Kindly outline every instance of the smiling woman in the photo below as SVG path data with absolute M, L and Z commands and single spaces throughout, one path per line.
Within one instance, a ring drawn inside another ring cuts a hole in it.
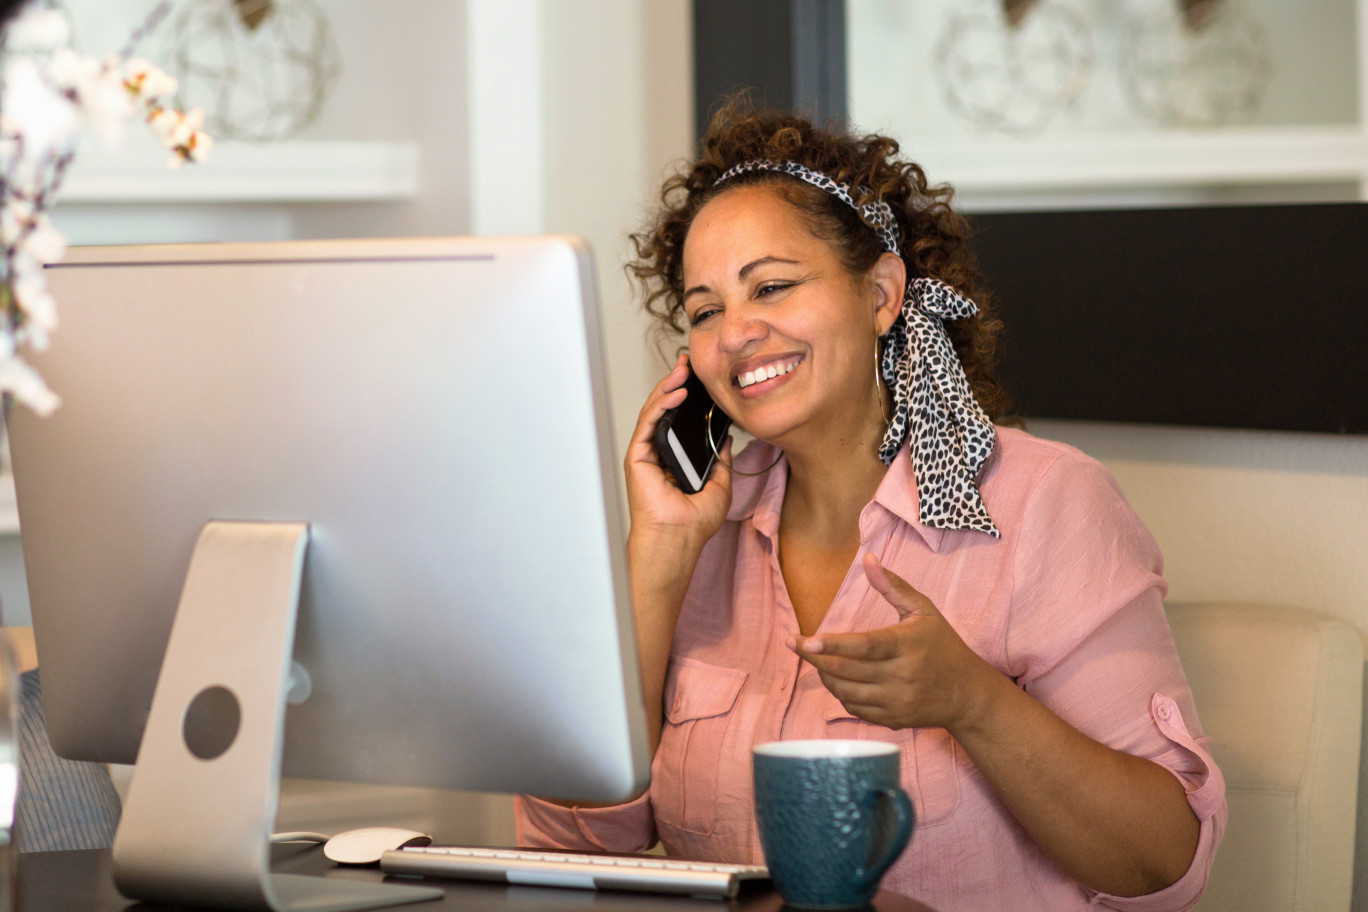
M 629 566 L 644 686 L 655 752 L 651 787 L 633 802 L 612 808 L 567 807 L 529 798 L 519 799 L 519 839 L 527 845 L 641 851 L 659 840 L 672 855 L 735 862 L 761 862 L 751 788 L 750 750 L 761 742 L 830 738 L 876 740 L 898 745 L 902 784 L 916 804 L 919 831 L 883 883 L 939 909 L 1187 909 L 1199 898 L 1227 820 L 1223 780 L 1208 751 L 1161 606 L 1165 587 L 1158 548 L 1102 466 L 1077 451 L 1003 425 L 1003 395 L 990 371 L 999 323 L 986 310 L 949 188 L 932 186 L 890 139 L 828 133 L 797 117 L 731 108 L 715 119 L 698 160 L 666 183 L 658 216 L 636 239 L 647 306 L 666 327 L 687 335 L 688 352 L 647 396 L 625 459 L 630 509 Z M 690 366 L 720 408 L 758 439 L 731 462 L 729 442 L 700 492 L 685 495 L 661 467 L 651 442 L 664 413 L 682 403 Z
M 747 432 L 783 447 L 797 435 L 838 433 L 847 439 L 867 439 L 874 448 L 883 434 L 883 390 L 874 369 L 877 341 L 897 317 L 904 271 L 898 257 L 881 258 L 867 280 L 858 280 L 847 271 L 832 246 L 813 236 L 799 212 L 783 198 L 764 187 L 743 187 L 717 197 L 699 211 L 685 245 L 685 314 L 688 322 L 691 365 L 720 407 Z
M 978 400 L 995 421 L 1005 417 L 1007 402 L 992 373 L 1001 324 L 993 315 L 990 299 L 976 287 L 973 260 L 966 242 L 966 222 L 950 207 L 951 187 L 931 185 L 918 164 L 896 161 L 897 142 L 877 135 L 859 139 L 833 136 L 796 117 L 777 125 L 746 117 L 742 106 L 735 105 L 719 113 L 699 161 L 663 184 L 660 215 L 648 228 L 634 236 L 639 258 L 627 267 L 644 286 L 646 307 L 666 334 L 684 332 L 689 326 L 684 264 L 686 240 L 700 211 L 723 192 L 747 186 L 763 186 L 777 193 L 804 217 L 806 230 L 817 239 L 828 241 L 851 276 L 864 276 L 888 249 L 890 235 L 916 239 L 904 253 L 909 278 L 934 275 L 977 303 L 979 314 L 946 326 Z M 812 172 L 853 187 L 892 207 L 885 218 L 897 221 L 882 233 L 868 230 L 857 207 L 825 190 L 821 180 L 813 183 L 754 165 L 759 162 L 785 162 L 799 154 L 812 165 Z M 720 181 L 722 175 L 738 165 L 750 165 Z

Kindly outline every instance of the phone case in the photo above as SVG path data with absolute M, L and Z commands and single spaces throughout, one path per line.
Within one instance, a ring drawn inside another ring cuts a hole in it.
M 663 465 L 670 471 L 681 490 L 691 494 L 701 492 L 716 459 L 713 446 L 720 448 L 732 423 L 730 418 L 715 406 L 703 387 L 691 374 L 687 384 L 690 388 L 689 398 L 678 408 L 667 410 L 657 425 L 654 436 L 654 444 Z M 707 412 L 712 411 L 711 430 L 713 445 L 708 444 Z

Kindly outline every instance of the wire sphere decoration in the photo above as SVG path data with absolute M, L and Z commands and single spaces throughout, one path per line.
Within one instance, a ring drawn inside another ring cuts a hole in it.
M 1090 81 L 1096 56 L 1091 31 L 1083 16 L 1067 4 L 1056 2 L 1023 2 L 1019 0 L 976 0 L 947 19 L 935 49 L 936 71 L 946 105 L 952 113 L 982 128 L 1022 136 L 1041 132 L 1057 114 L 1073 105 Z
M 1122 80 L 1131 105 L 1138 114 L 1158 124 L 1176 127 L 1212 127 L 1247 121 L 1258 112 L 1275 67 L 1266 27 L 1258 17 L 1230 0 L 1188 0 L 1180 5 L 1168 0 L 1164 7 L 1130 15 L 1123 30 L 1120 51 Z
M 202 107 L 206 113 L 206 121 L 223 138 L 260 142 L 282 140 L 297 134 L 316 119 L 341 70 L 340 56 L 325 14 L 310 0 L 195 0 L 183 10 L 174 23 L 172 65 L 181 84 L 178 99 L 182 107 Z

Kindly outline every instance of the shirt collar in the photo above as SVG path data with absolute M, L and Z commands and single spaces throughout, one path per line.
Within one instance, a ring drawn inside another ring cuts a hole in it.
M 787 482 L 787 461 L 776 448 L 757 439 L 746 446 L 732 461 L 737 472 L 732 479 L 733 495 L 727 517 L 728 521 L 739 521 L 751 518 L 757 530 L 772 539 L 777 535 L 778 521 Z
M 907 525 L 920 536 L 932 551 L 938 551 L 945 530 L 922 524 L 919 518 L 919 500 L 910 452 L 905 442 L 892 462 L 877 489 L 871 502 L 871 506 L 877 505 Z M 868 506 L 862 517 L 862 523 L 870 510 Z
M 745 476 L 739 474 L 733 475 L 733 499 L 726 518 L 730 521 L 739 521 L 750 518 L 757 530 L 771 539 L 776 536 L 787 480 L 787 462 L 784 457 L 774 462 L 779 453 L 773 446 L 757 440 L 748 445 L 735 459 L 733 464 L 741 472 L 763 472 L 758 475 Z M 882 479 L 870 504 L 861 513 L 861 533 L 864 538 L 870 530 L 865 528 L 872 507 L 880 508 L 911 527 L 933 551 L 938 551 L 945 530 L 921 524 L 919 517 L 919 502 L 909 449 L 904 445 Z

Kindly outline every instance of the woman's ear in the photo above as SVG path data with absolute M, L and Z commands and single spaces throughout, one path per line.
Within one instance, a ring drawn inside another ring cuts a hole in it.
M 890 329 L 900 313 L 905 294 L 907 281 L 905 264 L 900 256 L 886 251 L 876 262 L 869 273 L 875 292 L 875 320 L 878 333 L 881 337 Z

